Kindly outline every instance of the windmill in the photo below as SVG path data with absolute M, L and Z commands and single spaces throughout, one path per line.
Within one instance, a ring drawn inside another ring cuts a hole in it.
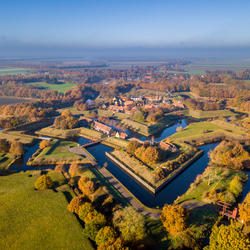
M 171 90 L 169 91 L 168 89 L 167 92 L 166 96 L 171 97 L 173 97 L 171 93 L 173 91 Z

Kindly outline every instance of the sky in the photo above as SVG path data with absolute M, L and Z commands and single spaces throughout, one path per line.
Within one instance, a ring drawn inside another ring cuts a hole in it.
M 250 21 L 249 14 L 250 0 L 211 0 L 207 1 L 203 0 L 125 0 L 54 0 L 50 1 L 46 0 L 41 1 L 27 0 L 9 0 L 1 1 L 0 14 L 0 56 L 18 56 L 25 55 L 29 56 L 70 55 L 92 55 L 119 54 L 129 55 L 138 52 L 150 55 L 164 53 L 185 51 L 189 50 L 191 55 L 195 51 L 206 51 L 208 55 L 210 51 L 225 51 L 242 51 L 238 53 L 244 54 L 244 47 L 249 55 L 250 39 Z

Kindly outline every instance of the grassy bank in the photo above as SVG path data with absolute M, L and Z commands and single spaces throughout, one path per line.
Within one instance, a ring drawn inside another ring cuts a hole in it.
M 0 153 L 0 176 L 2 172 L 3 174 L 4 172 L 7 168 L 8 168 L 11 163 L 15 161 L 16 157 L 13 153 Z
M 190 116 L 196 118 L 206 118 L 223 117 L 227 117 L 235 115 L 235 113 L 229 110 L 220 110 L 206 111 L 196 110 L 198 111 L 192 110 L 185 110 L 184 112 L 183 110 L 183 115 L 188 116 Z
M 63 192 L 55 192 L 52 190 L 34 190 L 34 183 L 38 177 L 31 177 L 30 173 L 19 173 L 0 177 L 1 186 L 0 199 L 1 199 L 0 206 L 0 232 L 0 243 L 1 249 L 73 249 L 77 250 L 82 248 L 83 246 L 87 249 L 94 249 L 89 241 L 83 233 L 82 227 L 74 214 L 70 213 L 67 209 L 67 205 L 74 195 L 71 191 Z
M 173 142 L 183 142 L 183 141 L 191 143 L 197 145 L 203 145 L 204 143 L 208 143 L 218 141 L 225 139 L 239 140 L 242 141 L 248 140 L 247 133 L 248 133 L 248 129 L 231 124 L 224 121 L 219 120 L 215 120 L 217 121 L 195 123 L 191 124 L 180 132 L 176 133 L 170 137 Z
M 98 115 L 99 116 L 111 116 L 113 115 L 113 111 L 106 110 L 100 109 L 96 109 L 84 111 L 80 111 L 76 109 L 72 106 L 69 106 L 71 107 L 67 107 L 62 109 L 57 110 L 61 113 L 64 111 L 62 110 L 69 109 L 72 113 L 74 115 L 81 115 L 87 117 L 89 117 L 91 112 L 94 110 Z M 125 119 L 129 117 L 129 115 L 124 113 L 118 112 L 115 113 L 115 118 L 119 120 Z
M 83 127 L 72 129 L 57 129 L 53 127 L 55 126 L 50 126 L 45 128 L 44 128 L 36 132 L 36 134 L 45 136 L 61 138 L 62 139 L 70 138 L 76 136 L 82 136 L 89 139 L 101 139 L 105 137 L 105 136 L 103 133 L 90 129 Z
M 65 164 L 69 164 L 73 162 L 85 163 L 89 163 L 89 160 L 83 156 L 79 155 L 69 152 L 68 147 L 75 147 L 79 144 L 73 142 L 63 141 L 57 140 L 59 139 L 54 139 L 50 144 L 50 146 L 44 149 L 39 155 L 34 158 L 31 159 L 28 163 L 28 165 L 41 165 L 46 164 L 44 165 L 51 164 L 56 164 L 60 163 Z
M 123 148 L 127 147 L 127 146 L 129 142 L 129 141 L 121 139 L 122 138 L 110 137 L 108 138 L 104 141 L 103 141 L 100 143 L 114 148 Z
M 35 144 L 38 140 L 38 138 L 34 136 L 23 134 L 22 135 L 22 131 L 8 131 L 4 130 L 0 132 L 0 137 L 1 139 L 5 139 L 10 142 L 14 140 L 15 139 L 19 141 L 23 144 L 27 145 L 31 145 Z

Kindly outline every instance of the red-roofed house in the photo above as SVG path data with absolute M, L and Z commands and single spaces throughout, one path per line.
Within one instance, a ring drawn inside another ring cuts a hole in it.
M 99 122 L 95 121 L 94 122 L 94 128 L 96 131 L 100 131 L 109 135 L 113 133 L 114 132 L 113 128 L 110 127 Z
M 128 136 L 125 132 L 119 131 L 117 131 L 115 136 L 118 138 L 126 139 Z

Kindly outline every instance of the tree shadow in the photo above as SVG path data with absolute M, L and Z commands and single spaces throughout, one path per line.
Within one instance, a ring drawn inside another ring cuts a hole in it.
M 70 202 L 72 199 L 73 198 L 70 192 L 68 191 L 64 191 L 61 193 L 63 193 L 68 203 L 70 203 Z
M 52 145 L 52 146 L 47 152 L 45 155 L 49 155 L 60 145 L 60 141 L 57 141 L 56 143 Z

